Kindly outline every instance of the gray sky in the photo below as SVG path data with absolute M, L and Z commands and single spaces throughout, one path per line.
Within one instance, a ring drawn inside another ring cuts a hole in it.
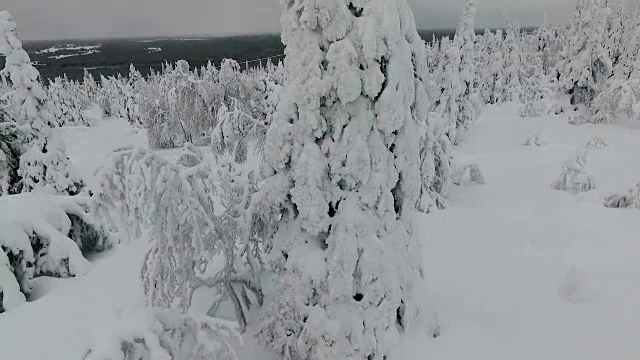
M 279 31 L 279 18 L 280 6 L 277 0 L 53 0 L 3 0 L 0 10 L 5 9 L 11 12 L 16 20 L 21 37 L 26 40 L 44 39 L 169 36 L 247 34 Z M 478 14 L 476 24 L 478 28 L 503 25 L 502 15 L 506 14 L 526 26 L 539 24 L 543 9 L 547 10 L 551 23 L 562 23 L 568 21 L 577 0 L 478 0 Z M 419 29 L 452 28 L 456 25 L 465 0 L 409 0 L 412 4 Z

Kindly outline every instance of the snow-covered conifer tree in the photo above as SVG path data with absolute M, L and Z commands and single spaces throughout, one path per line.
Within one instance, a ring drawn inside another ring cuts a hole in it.
M 632 33 L 627 35 L 628 40 L 625 40 L 625 48 L 619 57 L 619 60 L 614 69 L 613 74 L 606 82 L 602 90 L 596 97 L 591 104 L 590 109 L 593 115 L 589 121 L 597 123 L 609 123 L 617 120 L 626 121 L 636 121 L 640 120 L 640 56 L 638 56 L 640 49 L 640 29 L 634 29 Z
M 88 70 L 84 69 L 83 78 L 81 85 L 81 91 L 82 101 L 87 109 L 88 108 L 98 103 L 98 86 L 92 74 Z
M 618 5 L 615 12 L 611 11 L 606 27 L 607 34 L 606 35 L 606 48 L 613 66 L 617 64 L 620 56 L 624 50 L 623 45 L 624 45 L 625 31 L 627 29 L 629 20 L 627 7 L 625 0 L 622 0 Z
M 0 54 L 6 55 L 6 62 L 5 67 L 1 74 L 10 78 L 15 90 L 15 100 L 19 107 L 16 120 L 18 124 L 29 128 L 34 139 L 26 151 L 21 155 L 18 175 L 21 177 L 22 192 L 40 191 L 59 194 L 78 194 L 84 186 L 83 181 L 77 175 L 64 151 L 64 146 L 49 126 L 51 115 L 46 110 L 45 104 L 47 100 L 45 91 L 39 82 L 39 73 L 32 65 L 29 57 L 17 36 L 16 25 L 11 16 L 8 12 L 0 12 Z
M 144 79 L 140 72 L 131 64 L 128 80 L 124 87 L 125 93 L 125 105 L 128 122 L 132 125 L 139 126 L 141 125 L 141 117 L 139 113 L 139 99 L 140 89 L 143 85 Z
M 461 20 L 454 38 L 454 44 L 459 50 L 459 54 L 460 58 L 459 63 L 458 75 L 460 79 L 461 93 L 457 95 L 457 101 L 459 109 L 456 120 L 456 135 L 451 139 L 454 144 L 458 144 L 461 140 L 461 133 L 469 129 L 479 116 L 481 104 L 476 75 L 475 52 L 475 17 L 477 0 L 467 0 L 462 16 Z
M 478 58 L 478 63 L 477 68 L 480 86 L 480 94 L 482 101 L 486 104 L 494 104 L 503 102 L 501 97 L 502 87 L 502 78 L 500 75 L 503 70 L 503 64 L 504 60 L 502 47 L 503 41 L 502 30 L 499 29 L 494 33 L 488 28 L 478 43 L 479 48 L 477 52 Z
M 606 30 L 606 25 L 609 14 L 609 8 L 604 5 L 603 0 L 579 0 L 576 9 L 565 48 L 562 54 L 562 59 L 558 67 L 558 73 L 560 85 L 564 90 L 572 95 L 571 102 L 575 104 L 582 104 L 589 105 L 601 89 L 604 83 L 612 72 L 612 61 L 605 46 L 607 37 Z
M 419 148 L 429 104 L 424 88 L 424 46 L 416 31 L 413 15 L 406 0 L 302 1 L 285 0 L 282 18 L 287 75 L 284 95 L 268 131 L 265 147 L 265 176 L 258 201 L 263 214 L 278 214 L 278 230 L 273 238 L 272 261 L 277 270 L 276 291 L 279 295 L 272 300 L 262 317 L 258 336 L 261 342 L 288 359 L 390 359 L 403 332 L 409 330 L 420 315 L 419 306 L 425 299 L 419 299 L 423 273 L 419 242 L 413 235 L 411 221 L 420 190 Z
M 499 103 L 513 101 L 519 101 L 522 93 L 522 85 L 520 81 L 520 73 L 523 63 L 522 59 L 521 36 L 519 24 L 506 18 L 506 34 L 502 46 L 503 50 L 501 55 L 503 56 L 502 68 L 497 70 L 496 91 L 496 102 Z

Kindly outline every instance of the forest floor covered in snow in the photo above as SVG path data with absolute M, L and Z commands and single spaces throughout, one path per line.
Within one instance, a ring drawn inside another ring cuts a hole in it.
M 640 359 L 640 288 L 636 285 L 640 271 L 640 210 L 609 209 L 603 206 L 604 199 L 614 193 L 622 193 L 639 182 L 640 129 L 608 125 L 569 126 L 566 116 L 520 119 L 515 104 L 488 108 L 457 150 L 460 163 L 478 163 L 484 174 L 487 184 L 455 187 L 448 210 L 420 216 L 429 294 L 427 300 L 436 313 L 440 336 L 425 342 L 420 334 L 406 344 L 400 359 L 471 360 L 533 360 L 548 359 L 569 360 Z M 84 277 L 72 279 L 37 279 L 35 300 L 0 315 L 0 359 L 23 360 L 81 360 L 94 340 L 107 333 L 116 322 L 120 313 L 143 304 L 140 274 L 147 243 L 138 239 L 92 259 L 92 270 Z M 103 120 L 94 128 L 63 128 L 67 154 L 90 186 L 94 174 L 111 151 L 126 146 L 145 145 L 144 133 L 135 133 L 123 120 Z M 585 146 L 595 136 L 609 144 L 609 148 L 590 151 L 588 167 L 595 180 L 596 190 L 576 195 L 555 190 L 550 186 L 560 175 L 563 160 Z M 241 360 L 267 359 L 247 334 L 247 344 L 237 352 Z M 522 146 L 530 133 L 540 133 L 541 146 Z

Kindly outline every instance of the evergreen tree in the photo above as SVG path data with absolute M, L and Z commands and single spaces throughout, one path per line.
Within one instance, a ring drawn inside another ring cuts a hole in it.
M 257 200 L 262 214 L 272 213 L 280 221 L 273 239 L 272 260 L 277 271 L 276 290 L 278 295 L 269 305 L 262 318 L 258 335 L 260 341 L 287 359 L 383 359 L 391 356 L 403 332 L 408 330 L 420 315 L 419 306 L 423 272 L 420 246 L 412 231 L 411 218 L 416 206 L 420 189 L 419 148 L 429 104 L 424 87 L 426 69 L 423 43 L 417 33 L 412 13 L 406 0 L 374 1 L 287 1 L 283 2 L 283 41 L 286 47 L 287 80 L 284 94 L 267 134 L 265 149 L 265 177 Z
M 497 69 L 496 90 L 496 102 L 499 103 L 513 101 L 519 101 L 522 94 L 522 85 L 520 79 L 520 73 L 523 63 L 522 58 L 523 56 L 521 44 L 521 40 L 520 25 L 506 18 L 506 32 L 504 40 L 502 44 L 502 54 L 503 58 L 502 65 L 502 69 Z
M 580 0 L 577 5 L 569 32 L 567 43 L 562 54 L 562 59 L 558 67 L 558 76 L 561 88 L 572 95 L 571 104 L 582 104 L 589 105 L 601 89 L 604 83 L 612 72 L 612 61 L 606 48 L 606 25 L 610 9 L 604 5 L 603 0 Z
M 475 43 L 476 39 L 474 22 L 475 18 L 477 0 L 467 0 L 454 40 L 454 44 L 459 50 L 460 61 L 459 59 L 458 75 L 460 80 L 461 90 L 456 99 L 459 108 L 456 119 L 456 135 L 450 140 L 455 144 L 460 143 L 462 133 L 470 128 L 470 127 L 477 119 L 479 115 L 481 106 L 476 75 L 475 52 Z
M 29 57 L 17 36 L 16 25 L 11 16 L 8 12 L 0 12 L 0 53 L 6 56 L 5 68 L 0 72 L 4 76 L 9 77 L 15 90 L 15 100 L 19 107 L 16 120 L 19 125 L 28 127 L 33 139 L 25 152 L 21 154 L 18 175 L 21 179 L 22 192 L 41 191 L 57 194 L 78 194 L 84 186 L 83 182 L 77 175 L 64 151 L 64 146 L 50 127 L 51 116 L 47 111 L 45 105 L 47 100 L 45 91 L 39 81 L 39 73 L 32 65 Z

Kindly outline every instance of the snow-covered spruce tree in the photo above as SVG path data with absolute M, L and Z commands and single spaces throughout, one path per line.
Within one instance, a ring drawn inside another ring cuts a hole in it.
M 140 72 L 131 64 L 130 66 L 130 70 L 126 85 L 124 87 L 125 106 L 128 123 L 134 126 L 141 126 L 142 122 L 139 110 L 140 95 L 141 89 L 144 85 L 144 78 Z
M 504 71 L 503 66 L 504 59 L 503 52 L 503 34 L 501 29 L 497 29 L 494 34 L 488 28 L 481 39 L 478 43 L 480 48 L 477 53 L 484 56 L 479 57 L 477 69 L 480 80 L 480 94 L 482 101 L 486 104 L 498 104 L 503 102 L 502 95 L 502 81 L 504 80 L 500 74 Z
M 278 229 L 273 238 L 272 262 L 277 272 L 275 289 L 277 294 L 265 309 L 259 325 L 258 339 L 285 359 L 391 359 L 402 332 L 410 330 L 420 316 L 419 306 L 426 301 L 421 295 L 423 270 L 420 244 L 413 231 L 411 220 L 420 191 L 420 134 L 424 133 L 428 107 L 423 81 L 424 46 L 416 31 L 412 12 L 406 0 L 310 1 L 285 0 L 282 18 L 287 74 L 285 92 L 266 137 L 264 178 L 258 203 L 262 214 L 274 213 L 279 215 Z
M 640 120 L 640 56 L 637 55 L 640 50 L 640 29 L 635 29 L 629 37 L 625 51 L 621 54 L 618 64 L 615 66 L 613 75 L 607 81 L 602 90 L 593 101 L 590 107 L 593 116 L 590 121 L 596 123 L 609 123 L 617 121 L 636 121 Z
M 612 73 L 612 62 L 606 47 L 606 24 L 610 9 L 605 6 L 603 0 L 580 0 L 577 5 L 565 47 L 562 53 L 562 59 L 557 69 L 560 86 L 565 91 L 571 95 L 571 104 L 584 104 L 588 106 L 599 92 L 607 79 Z
M 462 133 L 470 128 L 473 123 L 477 120 L 480 112 L 481 103 L 476 75 L 475 52 L 475 17 L 477 0 L 467 0 L 462 17 L 454 38 L 454 44 L 459 50 L 459 54 L 460 58 L 459 63 L 458 75 L 460 79 L 461 91 L 456 100 L 459 107 L 456 120 L 456 135 L 450 140 L 455 144 L 460 144 Z
M 78 194 L 84 186 L 83 182 L 77 175 L 64 151 L 64 146 L 60 140 L 47 124 L 51 116 L 46 110 L 46 93 L 39 82 L 39 73 L 32 65 L 29 57 L 17 36 L 16 25 L 11 16 L 8 12 L 0 12 L 0 54 L 6 55 L 6 64 L 0 75 L 9 77 L 15 90 L 15 100 L 19 107 L 17 113 L 16 122 L 20 125 L 28 128 L 33 139 L 25 153 L 21 154 L 18 175 L 21 179 L 21 187 L 23 192 L 37 191 L 58 194 Z
M 515 101 L 519 101 L 522 94 L 522 85 L 520 79 L 520 74 L 523 64 L 522 58 L 523 56 L 521 45 L 522 38 L 519 24 L 506 17 L 506 34 L 502 46 L 502 57 L 503 55 L 502 69 L 497 71 L 496 90 L 496 103 Z
M 613 66 L 617 64 L 620 56 L 624 50 L 623 48 L 625 35 L 625 30 L 628 30 L 629 14 L 625 0 L 621 0 L 615 10 L 610 12 L 608 20 L 606 24 L 606 40 L 605 47 L 608 53 Z
M 433 81 L 425 81 L 428 97 L 432 99 L 428 119 L 428 131 L 420 148 L 422 187 L 419 205 L 419 209 L 424 212 L 429 212 L 434 208 L 445 208 L 451 181 L 451 176 L 453 171 L 452 142 L 457 136 L 457 120 L 461 111 L 460 99 L 462 99 L 465 88 L 460 76 L 460 48 L 446 37 L 441 42 L 440 62 L 432 77 Z
M 47 90 L 48 96 L 48 101 L 47 103 L 48 109 L 52 116 L 50 126 L 55 127 L 68 126 L 87 125 L 89 124 L 82 114 L 85 109 L 82 99 L 82 94 L 79 93 L 80 87 L 64 78 L 57 77 L 50 85 Z
M 519 111 L 520 117 L 538 117 L 547 113 L 547 107 L 544 101 L 550 96 L 551 90 L 550 85 L 544 73 L 543 58 L 536 56 L 529 56 L 529 60 L 524 63 L 525 68 L 521 72 L 521 82 L 522 86 L 521 101 L 523 104 Z
M 544 11 L 540 26 L 535 29 L 531 35 L 533 48 L 536 53 L 536 55 L 542 58 L 543 73 L 546 75 L 551 75 L 560 59 L 559 55 L 562 51 L 564 44 L 565 27 L 549 26 L 547 13 Z
M 95 80 L 92 74 L 88 70 L 84 69 L 83 78 L 82 82 L 80 84 L 81 102 L 83 103 L 83 107 L 87 109 L 94 105 L 98 105 L 98 96 L 99 92 L 98 85 Z

